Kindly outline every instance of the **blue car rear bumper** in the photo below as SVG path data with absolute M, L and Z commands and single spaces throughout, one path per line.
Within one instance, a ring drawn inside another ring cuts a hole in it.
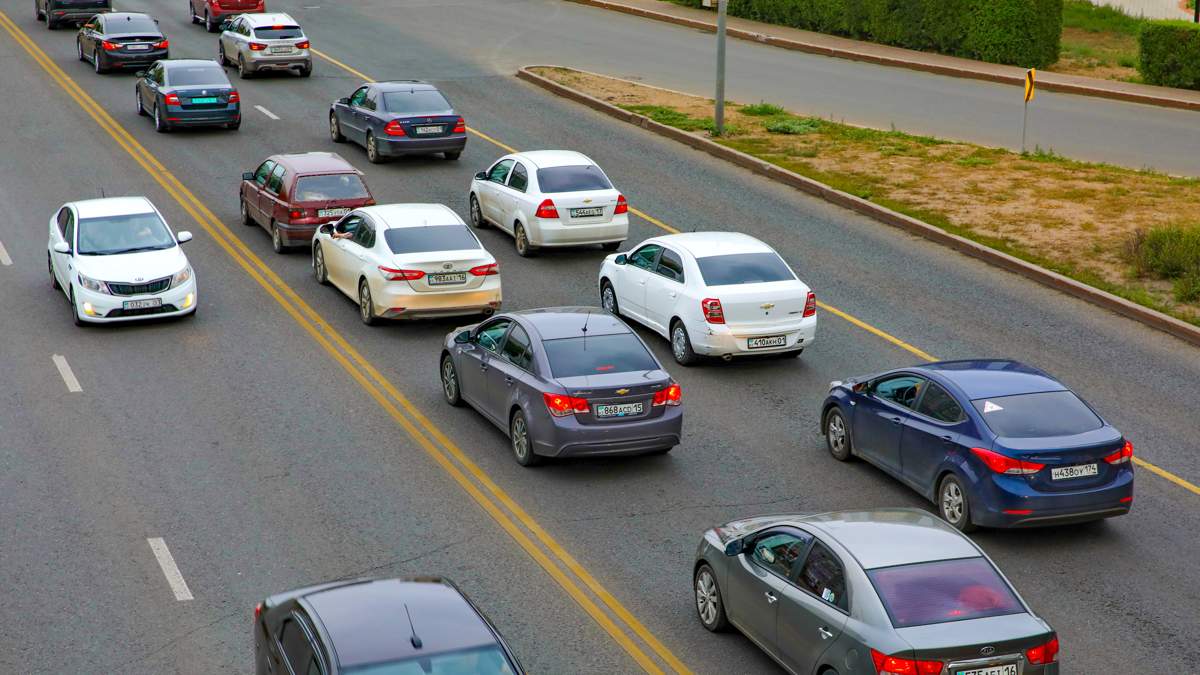
M 972 518 L 975 523 L 987 527 L 1006 528 L 1069 524 L 1123 515 L 1129 512 L 1132 504 L 1134 472 L 1130 466 L 1123 466 L 1112 482 L 1095 488 L 1066 492 L 1044 492 L 1033 489 L 1025 477 L 1013 475 L 998 475 L 982 476 L 970 486 Z

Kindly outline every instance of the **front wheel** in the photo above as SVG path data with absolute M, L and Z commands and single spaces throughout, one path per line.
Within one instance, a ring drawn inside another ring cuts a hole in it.
M 241 221 L 244 226 L 253 226 L 255 223 L 250 213 L 247 205 L 243 198 L 239 197 L 239 205 Z
M 478 229 L 486 228 L 487 224 L 482 214 L 480 205 L 476 195 L 471 193 L 470 198 L 470 221 L 472 226 Z
M 340 126 L 336 114 L 331 112 L 329 118 L 330 137 L 334 143 L 343 143 L 347 140 L 340 130 Z
M 967 492 L 958 478 L 954 474 L 949 474 L 944 477 L 938 492 L 938 506 L 941 517 L 954 527 L 963 532 L 969 532 L 974 530 L 975 526 L 971 519 L 970 508 Z
M 723 603 L 723 599 L 713 571 L 708 564 L 702 564 L 697 571 L 695 578 L 695 598 L 698 615 L 704 627 L 711 632 L 722 632 L 728 628 L 728 622 Z
M 360 318 L 365 325 L 371 326 L 377 324 L 377 319 L 375 315 L 373 301 L 369 285 L 364 278 L 359 285 L 359 296 Z
M 840 461 L 847 461 L 852 455 L 851 437 L 849 427 L 840 409 L 834 408 L 829 413 L 826 422 L 826 438 L 828 450 L 833 457 Z
M 452 406 L 458 407 L 462 405 L 462 401 L 459 381 L 453 359 L 450 354 L 445 354 L 442 359 L 440 371 L 443 391 L 446 401 Z
M 63 290 L 58 280 L 54 270 L 53 261 L 51 255 L 47 253 L 48 268 L 53 290 Z
M 617 299 L 615 295 L 615 290 L 609 281 L 605 280 L 601 287 L 601 304 L 603 309 L 615 316 L 619 316 L 619 307 Z
M 523 412 L 519 409 L 513 414 L 510 424 L 510 437 L 513 454 L 518 464 L 525 467 L 529 467 L 540 463 L 541 458 L 533 452 L 533 445 L 530 435 L 527 421 Z
M 69 299 L 74 326 L 85 327 L 88 325 L 83 319 L 80 313 L 72 290 L 69 295 Z
M 672 353 L 677 363 L 686 367 L 698 363 L 699 357 L 693 350 L 687 330 L 681 321 L 676 321 L 673 325 L 671 331 L 671 339 Z
M 77 57 L 79 61 L 86 61 L 81 42 L 77 37 Z
M 223 42 L 218 41 L 218 56 L 217 60 L 219 64 L 223 67 L 229 65 L 229 62 L 225 54 Z
M 43 17 L 43 13 L 41 9 L 40 4 L 37 0 L 35 0 L 35 20 L 41 21 Z
M 313 252 L 313 265 L 315 278 L 320 285 L 328 285 L 328 272 L 324 258 L 323 249 L 319 243 L 315 245 Z

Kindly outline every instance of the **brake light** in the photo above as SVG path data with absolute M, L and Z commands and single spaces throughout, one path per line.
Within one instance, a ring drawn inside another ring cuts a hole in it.
M 260 619 L 264 606 L 262 602 L 260 602 L 255 605 L 254 610 L 254 618 L 256 621 Z
M 295 44 L 295 47 L 299 49 L 310 49 L 310 41 L 305 40 Z
M 555 204 L 551 199 L 547 198 L 539 205 L 534 215 L 539 218 L 552 219 L 557 219 L 559 216 Z
M 156 49 L 169 49 L 169 41 L 164 39 L 164 40 L 158 42 L 153 45 Z
M 385 125 L 384 130 L 387 135 L 392 136 L 401 137 L 406 136 L 406 133 L 398 120 L 392 120 Z
M 383 275 L 385 279 L 392 281 L 407 280 L 411 281 L 420 279 L 425 276 L 425 271 L 417 270 L 394 269 L 382 266 L 377 267 Z
M 463 117 L 459 117 L 455 123 L 455 125 L 453 128 L 452 133 L 465 133 L 466 131 L 465 119 Z
M 166 105 L 181 105 L 181 102 L 177 94 L 170 93 L 165 96 L 164 101 Z
M 253 51 L 261 51 L 266 49 L 267 45 L 262 43 L 250 42 L 248 46 Z
M 878 675 L 940 675 L 943 665 L 941 661 L 931 660 L 918 660 L 886 655 L 872 649 L 871 654 Z
M 477 276 L 499 275 L 498 263 L 492 263 L 490 264 L 482 265 L 474 267 L 469 270 L 470 274 Z
M 577 413 L 586 413 L 590 412 L 588 401 L 585 399 L 562 394 L 543 393 L 543 397 L 546 405 L 550 413 L 556 417 L 562 417 Z
M 289 212 L 289 218 L 293 220 L 301 218 L 305 216 L 305 211 L 302 209 L 291 209 Z
M 673 383 L 665 389 L 660 390 L 654 393 L 652 404 L 654 406 L 660 406 L 664 405 L 677 406 L 681 404 L 681 388 L 679 384 Z
M 706 298 L 701 301 L 701 309 L 706 322 L 714 324 L 725 324 L 725 319 L 723 312 L 723 308 L 719 299 L 711 298 Z
M 282 30 L 286 27 L 282 25 L 273 25 L 271 28 L 274 30 Z
M 817 306 L 815 293 L 810 291 L 808 294 L 803 312 L 802 317 L 810 317 L 815 315 Z
M 106 51 L 112 51 L 120 49 L 121 45 L 120 44 L 108 41 L 102 41 L 101 46 Z
M 228 103 L 240 103 L 240 94 L 235 90 L 229 94 Z
M 618 197 L 616 206 L 614 211 L 614 215 L 626 214 L 628 211 L 628 206 L 626 198 L 622 195 L 619 195 Z
M 990 469 L 997 473 L 1015 475 L 1023 475 L 1034 474 L 1043 469 L 1045 465 L 1040 463 L 1031 462 L 1010 457 L 982 448 L 972 448 L 971 452 L 981 459 Z
M 1110 464 L 1116 465 L 1129 462 L 1132 458 L 1133 454 L 1133 447 L 1130 441 L 1126 441 L 1121 449 L 1105 457 L 1104 460 Z
M 1059 648 L 1059 643 L 1056 636 L 1045 643 L 1036 647 L 1031 648 L 1025 651 L 1026 658 L 1030 664 L 1036 665 L 1047 664 L 1055 662 Z

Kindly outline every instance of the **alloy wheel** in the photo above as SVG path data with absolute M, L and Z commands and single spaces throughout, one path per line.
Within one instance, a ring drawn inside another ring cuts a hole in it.
M 374 316 L 372 300 L 369 285 L 364 281 L 360 283 L 359 297 L 360 315 L 363 322 L 368 325 L 374 322 Z
M 601 297 L 602 301 L 602 307 L 610 313 L 616 315 L 617 313 L 617 309 L 614 288 L 609 284 L 605 284 Z
M 335 142 L 340 142 L 342 135 L 340 131 L 336 115 L 330 113 L 329 120 L 330 133 L 331 139 Z
M 947 481 L 942 490 L 942 508 L 943 514 L 947 521 L 952 524 L 957 525 L 962 520 L 964 508 L 964 496 L 960 487 L 956 481 Z
M 284 250 L 284 246 L 281 235 L 277 226 L 273 221 L 271 227 L 271 233 L 273 249 L 278 253 L 282 253 Z
M 676 360 L 682 360 L 686 358 L 687 342 L 686 332 L 682 326 L 677 325 L 672 334 L 672 350 Z
M 378 163 L 379 161 L 377 142 L 373 134 L 369 133 L 367 137 L 367 144 L 366 148 L 369 161 L 373 163 Z
M 319 244 L 318 244 L 314 250 L 314 271 L 317 281 L 322 284 L 326 283 L 327 278 L 327 274 L 324 261 L 323 251 Z
M 472 194 L 470 201 L 470 212 L 471 222 L 474 227 L 479 228 L 483 227 L 483 219 L 477 197 Z
M 94 70 L 97 74 L 102 73 L 102 69 L 98 51 L 94 49 L 92 53 L 92 58 Z
M 696 579 L 696 602 L 699 615 L 703 623 L 707 626 L 713 625 L 716 621 L 719 608 L 719 600 L 715 581 L 708 569 L 703 569 Z
M 458 396 L 458 385 L 456 372 L 451 358 L 447 357 L 443 359 L 442 368 L 442 380 L 443 390 L 447 400 L 453 402 L 457 400 Z
M 512 427 L 512 447 L 515 455 L 518 461 L 523 464 L 528 461 L 530 453 L 530 446 L 527 425 L 523 416 L 519 413 L 514 416 Z
M 835 414 L 830 417 L 827 430 L 830 447 L 838 454 L 844 454 L 846 445 L 846 430 L 844 421 L 840 414 Z

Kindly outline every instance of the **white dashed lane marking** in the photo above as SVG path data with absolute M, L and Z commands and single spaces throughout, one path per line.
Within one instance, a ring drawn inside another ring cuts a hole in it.
M 76 393 L 83 391 L 64 356 L 56 354 L 52 356 L 53 361 L 59 372 L 69 392 Z
M 10 266 L 12 264 L 12 260 L 2 242 L 0 242 L 0 265 L 6 266 Z
M 148 538 L 147 540 L 162 571 L 177 601 L 189 601 L 194 599 L 192 594 L 163 538 Z
M 279 120 L 280 118 L 269 110 L 264 107 L 260 105 L 255 105 L 255 108 L 268 117 L 273 120 Z

